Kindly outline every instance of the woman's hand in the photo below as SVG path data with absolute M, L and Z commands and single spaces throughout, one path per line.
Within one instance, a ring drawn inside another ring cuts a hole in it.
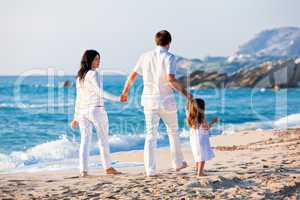
M 128 93 L 122 93 L 120 97 L 120 102 L 127 102 L 128 100 Z
M 77 128 L 78 124 L 78 120 L 77 122 L 75 119 L 73 119 L 70 124 L 70 127 L 73 129 Z

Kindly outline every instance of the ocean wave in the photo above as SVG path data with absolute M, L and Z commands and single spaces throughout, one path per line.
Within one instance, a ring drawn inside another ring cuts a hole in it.
M 60 107 L 70 107 L 74 106 L 74 103 L 58 103 L 51 105 L 53 104 L 25 104 L 21 103 L 17 104 L 13 103 L 0 103 L 0 108 L 11 108 L 28 109 L 39 108 Z
M 36 91 L 36 89 L 52 89 L 69 88 L 74 88 L 75 86 L 76 85 L 72 82 L 69 83 L 71 84 L 67 87 L 64 86 L 64 82 L 58 82 L 60 83 L 50 84 L 8 84 L 0 86 L 0 90 L 9 90 L 18 89 L 31 90 Z
M 52 162 L 62 160 L 69 158 L 74 158 L 78 155 L 78 151 L 79 147 L 77 143 L 69 141 L 66 136 L 62 136 L 62 138 L 54 141 L 48 142 L 38 145 L 23 152 L 21 151 L 15 151 L 8 155 L 0 154 L 0 171 L 7 169 L 17 168 L 21 168 L 30 165 L 32 165 L 43 162 Z
M 27 168 L 40 168 L 41 165 L 44 168 L 51 166 L 56 166 L 54 167 L 60 166 L 60 168 L 67 167 L 62 163 L 68 163 L 67 160 L 74 159 L 78 159 L 79 148 L 80 146 L 79 142 L 72 141 L 64 134 L 60 139 L 40 144 L 25 151 L 17 151 L 13 152 L 8 155 L 0 154 L 0 172 L 15 171 Z M 134 150 L 138 150 L 143 149 L 145 138 L 145 134 L 119 135 L 114 134 L 109 137 L 109 141 L 111 152 L 116 152 Z M 158 135 L 158 140 L 159 146 L 167 146 L 167 135 L 163 133 Z M 97 141 L 93 141 L 90 147 L 90 155 L 99 155 L 99 149 L 97 145 Z M 185 140 L 188 135 L 186 131 L 181 134 L 181 138 Z
M 285 117 L 283 117 L 275 121 L 274 122 L 274 128 L 284 128 L 300 126 L 300 113 L 295 113 L 297 114 L 292 114 Z
M 299 127 L 300 125 L 300 113 L 294 113 L 296 114 L 291 114 L 285 117 L 280 118 L 275 120 L 263 121 L 251 122 L 247 122 L 240 124 L 227 124 L 222 127 L 222 134 L 233 134 L 237 132 L 255 130 L 262 130 L 279 129 L 283 129 L 295 127 Z

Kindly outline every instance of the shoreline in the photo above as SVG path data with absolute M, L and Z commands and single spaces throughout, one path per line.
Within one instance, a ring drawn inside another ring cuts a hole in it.
M 217 156 L 212 160 L 207 162 L 205 169 L 207 176 L 203 177 L 195 177 L 193 158 L 189 146 L 183 146 L 183 152 L 189 167 L 179 172 L 171 169 L 169 148 L 165 147 L 157 149 L 157 166 L 158 176 L 151 178 L 145 177 L 143 166 L 119 168 L 124 174 L 117 176 L 106 176 L 101 169 L 91 170 L 89 178 L 78 178 L 78 170 L 66 170 L 0 174 L 0 198 L 23 199 L 41 198 L 48 199 L 94 199 L 107 199 L 111 198 L 120 199 L 157 199 L 171 198 L 176 199 L 185 198 L 196 199 L 201 197 L 211 199 L 217 198 L 224 199 L 230 198 L 267 199 L 287 197 L 296 199 L 300 197 L 300 128 L 295 128 L 284 131 L 252 131 L 242 132 L 230 135 L 222 135 L 211 138 L 211 143 Z M 143 151 L 138 149 L 133 151 L 112 153 L 112 161 L 143 163 Z M 100 160 L 99 156 L 94 156 L 90 159 Z
M 221 146 L 240 145 L 246 144 L 249 142 L 254 142 L 265 139 L 269 138 L 272 133 L 272 130 L 263 130 L 257 131 L 250 130 L 252 131 L 243 131 L 234 133 L 210 136 L 210 140 L 212 148 Z M 112 157 L 113 167 L 119 168 L 130 168 L 135 167 L 134 165 L 143 165 L 143 149 L 136 149 L 134 150 L 127 150 L 111 153 Z M 70 171 L 78 171 L 77 166 L 78 158 L 68 158 L 70 159 L 55 161 L 51 161 L 54 163 L 48 163 L 48 165 L 54 165 L 61 163 L 67 164 L 72 162 L 72 166 L 60 167 L 47 167 L 47 163 L 44 167 L 35 166 L 31 166 L 18 169 L 14 171 L 4 171 L 0 172 L 0 175 L 11 174 L 29 173 L 42 172 L 50 172 Z M 91 166 L 90 169 L 95 170 L 100 167 L 102 168 L 102 166 L 94 166 L 94 163 L 101 164 L 100 155 L 90 155 L 89 158 Z M 181 143 L 183 151 L 187 151 L 187 154 L 191 154 L 189 141 L 189 136 L 184 136 L 186 141 Z M 163 146 L 157 148 L 157 151 L 169 151 L 169 145 Z M 132 159 L 131 155 L 137 155 L 138 159 Z M 121 158 L 123 157 L 130 158 L 127 160 Z M 236 141 L 233 144 L 232 141 Z M 138 166 L 135 168 L 139 168 Z

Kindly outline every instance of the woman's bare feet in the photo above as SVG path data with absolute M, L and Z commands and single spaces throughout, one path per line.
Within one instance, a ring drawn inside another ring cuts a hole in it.
M 107 169 L 106 170 L 106 174 L 111 175 L 117 175 L 122 173 L 118 171 L 112 167 L 111 167 Z
M 87 177 L 88 175 L 87 171 L 82 171 L 84 172 L 80 172 L 80 177 Z
M 183 161 L 182 164 L 182 166 L 178 168 L 176 168 L 176 171 L 179 171 L 187 167 L 187 165 L 188 167 L 187 162 Z

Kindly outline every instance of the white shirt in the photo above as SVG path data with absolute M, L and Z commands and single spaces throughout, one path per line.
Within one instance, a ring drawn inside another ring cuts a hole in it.
M 137 72 L 139 75 L 143 76 L 144 87 L 142 96 L 141 103 L 144 108 L 158 109 L 160 107 L 176 108 L 176 102 L 173 93 L 173 91 L 166 79 L 167 75 L 176 75 L 176 59 L 174 55 L 168 52 L 169 49 L 158 46 L 156 49 L 141 55 L 133 71 Z
M 78 119 L 78 118 L 80 114 L 80 110 L 93 107 L 104 106 L 103 92 L 103 88 L 102 79 L 98 72 L 95 70 L 89 70 L 82 81 L 80 81 L 77 77 L 76 84 L 76 97 L 75 110 L 74 119 Z

